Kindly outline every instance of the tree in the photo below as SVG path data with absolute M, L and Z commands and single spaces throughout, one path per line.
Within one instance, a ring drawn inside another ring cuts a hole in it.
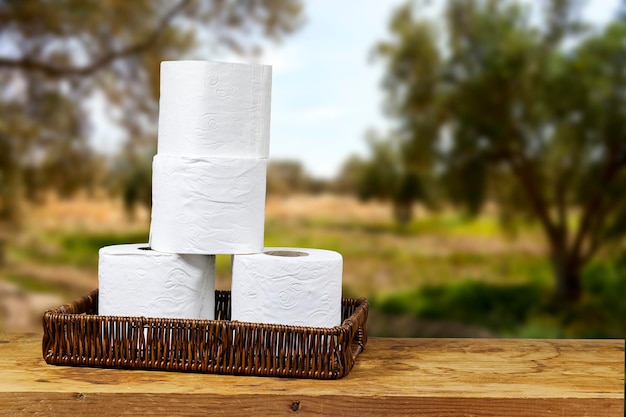
M 402 162 L 406 166 L 437 173 L 450 200 L 476 213 L 487 199 L 496 200 L 505 219 L 530 218 L 538 222 L 548 242 L 558 298 L 575 302 L 581 295 L 581 271 L 601 247 L 622 239 L 626 228 L 626 200 L 623 195 L 626 179 L 626 26 L 623 21 L 612 22 L 600 31 L 593 31 L 579 20 L 581 1 L 554 0 L 546 2 L 541 24 L 533 24 L 529 6 L 509 1 L 486 0 L 482 1 L 451 1 L 446 4 L 444 32 L 439 32 L 434 22 L 421 18 L 414 3 L 399 8 L 391 21 L 392 40 L 377 45 L 376 54 L 386 61 L 387 70 L 383 83 L 387 93 L 387 110 L 398 122 L 397 141 L 403 155 Z
M 309 178 L 300 162 L 295 160 L 273 160 L 268 163 L 267 172 L 267 194 L 286 194 L 305 191 L 309 182 Z
M 402 225 L 407 225 L 412 219 L 412 206 L 417 199 L 427 203 L 423 184 L 425 176 L 418 176 L 416 172 L 400 163 L 402 157 L 396 143 L 383 140 L 377 132 L 369 131 L 367 135 L 367 140 L 370 152 L 369 159 L 353 156 L 345 162 L 336 181 L 339 191 L 354 193 L 362 200 L 367 200 L 375 198 L 392 202 L 395 220 Z
M 155 153 L 153 149 L 140 149 L 130 146 L 125 146 L 118 155 L 112 159 L 112 165 L 107 171 L 108 174 L 105 180 L 107 187 L 113 195 L 121 196 L 125 212 L 129 219 L 134 220 L 137 206 L 143 207 L 149 211 L 152 206 L 152 159 Z
M 270 160 L 267 167 L 267 194 L 282 195 L 293 193 L 303 193 L 318 194 L 331 189 L 330 184 L 326 180 L 314 177 L 310 175 L 299 161 L 295 160 L 283 159 L 285 160 Z
M 200 47 L 204 48 L 202 59 L 210 58 L 210 53 L 225 48 L 237 52 L 252 54 L 258 52 L 262 38 L 277 40 L 299 27 L 302 8 L 298 0 L 218 0 L 207 2 L 196 0 L 61 0 L 52 2 L 44 0 L 0 0 L 0 164 L 0 223 L 12 224 L 18 216 L 17 203 L 22 196 L 35 194 L 38 189 L 51 186 L 55 188 L 64 187 L 68 193 L 77 186 L 89 184 L 89 168 L 94 156 L 88 141 L 91 126 L 89 105 L 94 97 L 105 101 L 113 117 L 131 139 L 128 147 L 154 147 L 159 89 L 159 64 L 161 60 L 188 58 L 200 55 Z

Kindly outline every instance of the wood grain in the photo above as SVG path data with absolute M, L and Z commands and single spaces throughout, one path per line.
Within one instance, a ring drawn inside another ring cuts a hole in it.
M 624 416 L 624 340 L 521 340 L 499 339 L 391 339 L 371 338 L 348 377 L 330 381 L 128 370 L 49 366 L 41 359 L 41 334 L 0 334 L 0 415 L 38 415 L 59 416 L 148 414 L 156 415 L 307 415 L 518 416 Z

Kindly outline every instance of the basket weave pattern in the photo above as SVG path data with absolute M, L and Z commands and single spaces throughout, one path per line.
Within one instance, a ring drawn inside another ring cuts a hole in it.
M 348 374 L 367 342 L 366 324 L 369 307 L 366 299 L 342 298 L 342 325 L 330 328 L 291 326 L 230 321 L 230 291 L 216 291 L 216 320 L 201 320 L 104 316 L 97 315 L 98 289 L 71 303 L 45 312 L 43 318 L 44 333 L 42 347 L 43 357 L 48 364 L 228 374 L 326 379 L 338 379 Z

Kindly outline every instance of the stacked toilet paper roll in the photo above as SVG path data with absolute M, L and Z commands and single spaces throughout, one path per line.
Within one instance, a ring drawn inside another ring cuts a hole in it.
M 161 63 L 161 88 L 158 133 L 158 153 L 162 155 L 201 156 L 245 158 L 268 158 L 271 97 L 271 66 L 201 61 L 166 61 Z
M 108 246 L 100 250 L 99 277 L 99 314 L 200 319 L 214 319 L 215 254 L 233 254 L 231 303 L 233 320 L 319 327 L 333 327 L 341 324 L 342 256 L 334 251 L 303 248 L 263 248 L 267 160 L 269 147 L 271 66 L 195 61 L 162 62 L 161 69 L 161 90 L 157 155 L 153 159 L 153 202 L 149 244 Z
M 152 248 L 167 252 L 195 254 L 225 254 L 258 252 L 263 246 L 266 178 L 266 159 L 208 158 L 196 158 L 156 155 L 153 161 L 153 205 L 150 243 Z
M 213 319 L 215 307 L 215 257 L 207 255 L 180 255 L 153 251 L 144 243 L 107 246 L 100 249 L 98 274 L 99 284 L 99 314 L 104 315 L 199 319 Z
M 333 327 L 341 324 L 341 312 L 342 256 L 337 252 L 319 249 L 301 248 L 267 248 L 261 253 L 233 256 L 231 301 L 232 309 L 231 316 L 233 320 L 251 322 L 318 327 Z
M 271 66 L 197 61 L 174 61 L 161 63 L 161 90 L 158 135 L 158 149 L 153 161 L 153 203 L 149 244 L 144 244 L 149 250 L 133 245 L 106 247 L 101 250 L 99 270 L 100 292 L 100 314 L 190 318 L 212 318 L 214 314 L 215 264 L 213 255 L 258 252 L 263 249 L 266 167 L 269 148 Z
M 266 175 L 269 140 L 271 66 L 195 61 L 172 61 L 161 63 L 161 91 L 159 123 L 158 152 L 153 161 L 153 202 L 150 241 L 151 247 L 156 250 L 177 253 L 204 254 L 234 254 L 259 252 L 263 249 Z

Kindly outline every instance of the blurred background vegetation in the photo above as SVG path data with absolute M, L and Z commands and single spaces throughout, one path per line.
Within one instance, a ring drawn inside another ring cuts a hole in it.
M 582 0 L 549 0 L 537 15 L 525 1 L 443 1 L 441 15 L 436 18 L 421 12 L 423 2 L 413 1 L 396 9 L 389 24 L 390 37 L 372 46 L 372 58 L 384 66 L 385 112 L 394 127 L 386 132 L 368 131 L 369 155 L 348 157 L 336 178 L 315 178 L 307 173 L 303 160 L 271 160 L 268 172 L 265 246 L 300 246 L 332 249 L 344 254 L 344 296 L 368 296 L 372 309 L 369 324 L 372 335 L 403 336 L 625 337 L 626 331 L 626 258 L 624 250 L 626 223 L 626 55 L 626 5 L 600 30 L 585 24 L 580 15 Z M 97 286 L 98 248 L 111 244 L 148 241 L 152 156 L 155 152 L 160 60 L 188 58 L 200 45 L 252 57 L 268 42 L 285 41 L 305 23 L 307 6 L 296 0 L 166 1 L 0 0 L 0 330 L 38 330 L 42 310 L 83 295 Z M 91 147 L 93 101 L 85 96 L 105 102 L 126 141 L 117 154 L 104 154 Z M 218 257 L 218 288 L 229 287 L 229 258 Z

